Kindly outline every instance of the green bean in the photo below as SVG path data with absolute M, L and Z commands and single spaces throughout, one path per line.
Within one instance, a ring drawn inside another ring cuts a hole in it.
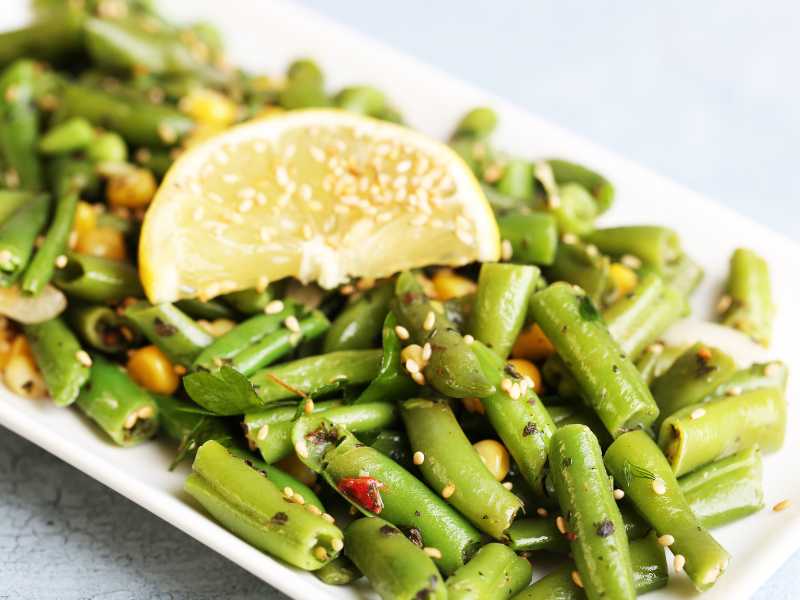
M 573 183 L 558 186 L 558 203 L 549 207 L 549 212 L 554 216 L 559 232 L 563 234 L 583 236 L 591 232 L 594 228 L 594 222 L 597 216 L 597 206 L 595 201 L 588 191 L 581 185 Z
M 380 337 L 384 321 L 389 311 L 389 303 L 394 293 L 394 287 L 393 282 L 385 282 L 365 292 L 342 310 L 333 322 L 324 339 L 323 349 L 324 353 L 340 350 L 353 350 L 373 348 Z
M 762 466 L 760 450 L 756 445 L 698 469 L 680 478 L 678 482 L 685 497 L 695 515 L 705 528 L 714 528 L 745 517 L 762 509 L 764 505 L 762 485 Z
M 240 313 L 248 315 L 252 315 L 264 312 L 265 309 L 268 304 L 283 294 L 285 287 L 284 282 L 274 282 L 261 291 L 250 289 L 242 290 L 223 295 L 222 299 Z
M 323 474 L 333 487 L 357 508 L 368 515 L 378 514 L 392 524 L 406 531 L 416 530 L 423 545 L 439 549 L 441 557 L 434 560 L 445 575 L 453 572 L 468 561 L 480 543 L 480 534 L 457 512 L 410 473 L 392 460 L 371 447 L 362 445 L 351 435 L 345 435 L 343 440 L 328 450 L 324 456 L 325 468 Z
M 65 62 L 83 48 L 83 17 L 68 11 L 58 11 L 57 13 L 38 19 L 31 24 L 21 29 L 0 33 L 0 66 L 4 66 L 23 58 L 34 58 L 50 62 Z
M 212 343 L 213 338 L 189 317 L 173 305 L 168 303 L 156 305 L 152 305 L 146 302 L 138 302 L 125 308 L 124 315 L 142 335 L 162 350 L 171 362 L 187 366 L 191 365 L 203 349 Z
M 482 178 L 485 171 L 495 158 L 492 150 L 484 139 L 467 136 L 460 136 L 451 140 L 449 144 L 452 150 L 457 153 L 478 179 Z M 495 208 L 495 198 L 504 204 L 510 203 L 512 207 L 519 207 L 527 204 L 523 200 L 507 197 L 488 185 L 482 185 L 483 191 L 491 205 Z
M 605 453 L 605 462 L 617 485 L 621 487 L 638 512 L 651 524 L 659 536 L 669 534 L 674 538 L 674 543 L 670 546 L 673 553 L 685 557 L 685 570 L 697 588 L 702 591 L 710 588 L 726 568 L 730 557 L 714 538 L 706 531 L 694 515 L 676 480 L 672 469 L 661 451 L 644 431 L 632 431 L 619 436 Z
M 529 162 L 524 160 L 512 159 L 507 162 L 503 168 L 502 175 L 496 185 L 498 191 L 502 194 L 513 198 L 526 199 L 533 197 L 534 191 L 534 186 L 533 165 Z
M 668 581 L 668 570 L 664 549 L 656 540 L 654 536 L 635 541 L 630 544 L 630 554 L 635 592 L 640 595 L 666 586 Z M 513 597 L 513 600 L 582 600 L 586 598 L 586 594 L 576 586 L 572 574 L 574 566 L 570 564 L 564 564 L 551 572 L 520 593 Z
M 39 150 L 45 154 L 59 154 L 68 153 L 84 149 L 93 141 L 95 134 L 93 127 L 88 121 L 80 117 L 74 117 L 63 122 L 50 129 L 39 141 Z
M 23 189 L 38 191 L 43 187 L 41 168 L 37 154 L 39 113 L 35 105 L 36 89 L 36 81 L 40 74 L 42 67 L 30 60 L 20 60 L 7 67 L 0 75 L 0 153 L 6 164 L 8 171 L 13 172 Z
M 534 266 L 496 263 L 483 263 L 480 271 L 477 295 L 470 325 L 470 334 L 490 348 L 502 358 L 507 357 L 524 324 L 529 302 L 539 276 L 539 270 Z
M 476 107 L 465 114 L 458 123 L 453 134 L 453 138 L 463 137 L 478 138 L 485 138 L 491 135 L 497 127 L 498 118 L 494 110 L 487 107 Z
M 427 483 L 479 529 L 497 539 L 503 539 L 505 532 L 522 506 L 522 502 L 494 478 L 459 426 L 447 403 L 418 399 L 413 399 L 402 403 L 401 413 L 413 452 L 422 452 L 425 458 L 419 467 Z
M 61 318 L 55 318 L 48 321 L 23 326 L 37 364 L 43 376 L 49 393 L 55 404 L 59 406 L 68 406 L 77 399 L 81 389 L 89 378 L 88 355 L 81 348 L 79 342 Z
M 658 409 L 650 392 L 633 363 L 623 354 L 609 333 L 591 299 L 564 283 L 556 283 L 533 295 L 530 307 L 536 321 L 561 356 L 580 387 L 584 397 L 597 414 L 608 430 L 615 437 L 626 430 L 648 426 L 658 417 Z
M 654 379 L 665 373 L 685 350 L 686 346 L 682 345 L 678 346 L 666 346 L 660 342 L 656 342 L 646 347 L 644 351 L 636 363 L 637 368 L 640 372 L 645 382 L 650 385 Z
M 714 399 L 708 402 L 686 406 L 668 417 L 662 422 L 658 435 L 658 441 L 677 477 L 690 472 L 696 468 L 756 444 L 765 452 L 777 451 L 783 444 L 786 425 L 786 403 L 782 390 L 774 388 L 762 388 L 741 395 Z
M 675 263 L 671 264 L 666 271 L 666 282 L 674 289 L 687 298 L 692 294 L 704 277 L 704 272 L 702 267 L 686 254 L 682 254 Z
M 725 309 L 720 318 L 723 324 L 743 332 L 763 346 L 769 346 L 772 330 L 773 306 L 768 264 L 764 259 L 751 250 L 744 248 L 737 248 L 730 259 L 730 272 L 726 287 L 726 294 L 721 301 Z
M 139 296 L 143 294 L 137 270 L 128 263 L 86 255 L 69 253 L 67 265 L 56 270 L 53 276 L 53 284 L 70 296 L 94 303 L 116 302 L 128 297 Z
M 512 262 L 550 266 L 555 259 L 558 242 L 558 230 L 555 219 L 551 214 L 543 212 L 524 213 L 514 212 L 501 216 L 497 220 L 502 240 L 508 240 L 512 248 Z
M 27 265 L 33 252 L 36 237 L 45 225 L 48 217 L 50 202 L 50 197 L 45 194 L 38 194 L 21 206 L 0 225 L 0 285 L 7 287 L 18 279 Z
M 322 312 L 314 311 L 298 320 L 297 331 L 290 330 L 285 323 L 279 322 L 279 328 L 263 337 L 229 359 L 229 365 L 244 375 L 251 375 L 289 353 L 303 341 L 314 340 L 325 332 L 331 324 Z
M 448 597 L 444 582 L 430 557 L 420 548 L 406 538 L 401 531 L 388 522 L 379 517 L 358 519 L 349 525 L 345 531 L 346 554 L 366 576 L 375 591 L 385 600 L 393 600 L 444 599 Z
M 685 407 L 700 402 L 733 376 L 736 370 L 736 364 L 731 357 L 718 349 L 698 342 L 685 351 L 664 374 L 654 379 L 650 387 L 659 409 L 659 418 L 656 422 L 656 429 L 664 419 Z
M 451 322 L 444 315 L 439 313 L 425 296 L 419 283 L 410 272 L 404 272 L 398 278 L 395 290 L 395 297 L 392 301 L 392 309 L 403 332 L 408 334 L 410 341 L 423 347 L 427 342 L 434 349 L 423 372 L 428 383 L 440 393 L 456 398 L 471 397 L 482 397 L 491 394 L 494 390 L 480 370 L 480 366 L 470 347 Z
M 703 400 L 726 396 L 733 396 L 764 388 L 777 388 L 785 392 L 788 376 L 788 369 L 785 364 L 779 361 L 774 361 L 767 363 L 756 363 L 747 368 L 739 370 L 728 379 L 722 383 Z
M 549 159 L 548 163 L 552 171 L 556 183 L 560 185 L 571 183 L 579 184 L 591 193 L 597 203 L 597 215 L 605 213 L 612 205 L 615 192 L 611 183 L 603 176 L 583 166 L 560 159 Z
M 155 434 L 159 426 L 158 408 L 151 396 L 134 382 L 120 366 L 98 355 L 93 355 L 89 381 L 82 389 L 76 401 L 80 409 L 89 417 L 96 422 L 115 443 L 121 446 L 132 446 L 147 440 Z
M 148 169 L 154 173 L 158 177 L 162 179 L 173 163 L 174 159 L 170 151 L 164 149 L 148 148 L 142 148 L 134 154 L 136 161 L 139 165 Z
M 677 234 L 672 230 L 665 227 L 657 226 L 635 225 L 600 229 L 596 230 L 585 237 L 585 241 L 595 245 L 602 253 L 610 256 L 615 259 L 620 259 L 627 255 L 631 255 L 641 260 L 643 264 L 661 275 L 667 274 L 669 270 L 682 256 L 680 241 Z
M 118 94 L 108 92 L 85 85 L 71 83 L 64 86 L 61 108 L 65 116 L 83 117 L 95 125 L 107 128 L 118 133 L 131 144 L 156 147 L 173 145 L 194 128 L 192 120 L 175 109 L 164 105 L 155 105 L 144 100 L 138 100 Z
M 286 75 L 288 79 L 296 81 L 305 81 L 322 86 L 324 82 L 324 76 L 322 71 L 314 60 L 306 58 L 294 60 L 288 67 Z
M 564 281 L 581 287 L 598 306 L 602 301 L 611 285 L 609 274 L 610 260 L 581 242 L 569 240 L 570 243 L 559 243 L 557 249 L 554 261 L 544 272 L 548 281 Z
M 373 87 L 367 86 L 352 86 L 342 89 L 334 98 L 334 104 L 339 108 L 352 112 L 369 116 L 376 117 L 382 114 L 385 109 L 387 100 L 383 92 Z
M 556 426 L 559 427 L 571 424 L 581 424 L 589 427 L 598 439 L 601 448 L 606 448 L 613 440 L 603 424 L 599 419 L 595 413 L 586 407 L 574 404 L 569 404 L 562 406 L 548 406 L 546 409 Z
M 96 135 L 96 136 L 86 151 L 87 158 L 95 164 L 107 163 L 123 163 L 128 161 L 128 150 L 124 139 L 118 134 L 114 132 L 103 132 Z
M 464 328 L 471 318 L 476 298 L 476 294 L 465 294 L 467 295 L 452 298 L 442 303 L 445 317 L 456 326 L 460 330 Z
M 184 299 L 175 302 L 175 306 L 192 318 L 197 319 L 215 320 L 218 319 L 231 319 L 235 318 L 235 314 L 233 310 L 220 301 L 214 299 L 206 301 L 201 301 L 197 299 Z
M 371 402 L 404 400 L 412 396 L 418 388 L 416 384 L 408 375 L 401 364 L 401 344 L 395 330 L 397 320 L 391 311 L 385 318 L 382 330 L 383 350 L 380 369 L 376 376 L 355 400 L 356 404 Z
M 304 505 L 290 501 L 274 483 L 214 441 L 207 441 L 197 452 L 193 465 L 193 472 L 186 481 L 185 488 L 209 513 L 225 527 L 257 548 L 302 569 L 313 570 L 319 568 L 337 556 L 343 545 L 343 534 L 335 525 L 306 509 Z
M 16 191 L 0 189 L 0 224 L 4 223 L 12 215 L 23 205 L 32 201 L 35 196 L 35 193 L 24 191 Z
M 412 463 L 410 446 L 406 435 L 400 432 L 391 430 L 382 430 L 378 434 L 370 446 L 401 465 L 407 468 L 411 468 Z
M 497 543 L 490 543 L 480 549 L 467 565 L 463 566 L 447 580 L 448 599 L 453 600 L 500 600 L 509 598 L 529 584 L 533 570 L 527 559 L 518 556 L 507 546 Z
M 347 585 L 360 578 L 362 574 L 352 561 L 343 555 L 341 555 L 313 572 L 316 577 L 326 584 L 331 585 Z
M 68 309 L 67 313 L 69 322 L 73 330 L 78 333 L 82 340 L 94 349 L 110 354 L 118 353 L 134 345 L 138 338 L 132 330 L 126 326 L 124 321 L 114 310 L 107 306 L 97 305 L 73 304 Z
M 355 351 L 343 351 L 305 358 L 285 363 L 259 371 L 250 378 L 263 404 L 298 397 L 301 393 L 314 397 L 330 394 L 347 386 L 363 385 L 375 378 L 379 371 L 382 352 L 378 350 L 357 350 Z
M 612 492 L 604 465 L 602 453 L 596 438 L 587 427 L 580 425 L 568 425 L 557 430 L 553 435 L 549 453 L 551 472 L 562 512 L 566 515 L 565 526 L 570 533 L 570 545 L 576 565 L 588 598 L 609 598 L 620 599 L 637 597 L 634 588 L 629 550 L 622 518 Z
M 526 481 L 533 487 L 539 479 L 546 464 L 551 437 L 556 428 L 547 411 L 531 387 L 525 383 L 520 375 L 511 365 L 507 364 L 479 342 L 473 344 L 474 351 L 488 380 L 494 384 L 497 391 L 481 400 L 488 419 L 510 453 Z

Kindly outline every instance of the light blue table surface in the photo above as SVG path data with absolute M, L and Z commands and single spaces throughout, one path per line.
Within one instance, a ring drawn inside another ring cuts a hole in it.
M 302 0 L 306 4 L 504 97 L 714 198 L 796 240 L 800 239 L 800 85 L 797 66 L 800 49 L 800 3 L 784 0 L 761 3 L 743 0 L 693 2 L 581 1 L 500 2 L 409 0 L 402 2 Z M 74 600 L 283 598 L 279 593 L 154 516 L 7 430 L 0 429 L 0 598 Z M 792 558 L 755 596 L 757 600 L 798 598 L 794 575 L 800 570 L 800 554 Z

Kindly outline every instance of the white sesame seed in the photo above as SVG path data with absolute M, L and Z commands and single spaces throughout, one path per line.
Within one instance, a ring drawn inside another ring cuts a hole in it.
M 508 240 L 503 240 L 501 244 L 501 256 L 502 260 L 507 261 L 511 260 L 513 253 L 513 248 L 511 242 Z
M 420 451 L 416 451 L 413 455 L 413 464 L 416 465 L 421 465 L 425 462 L 425 457 L 424 453 Z
M 315 405 L 313 399 L 309 397 L 305 401 L 303 409 L 305 414 L 312 414 L 314 411 Z
M 511 481 L 507 481 L 502 484 L 502 486 L 506 489 L 510 491 L 513 487 L 513 483 Z
M 262 441 L 266 439 L 269 433 L 269 424 L 265 424 L 261 427 L 260 427 L 257 433 L 257 440 Z
M 340 539 L 339 538 L 335 538 L 331 540 L 331 548 L 336 552 L 338 552 L 342 550 L 344 546 L 344 542 Z
M 500 388 L 504 391 L 510 394 L 513 383 L 510 379 L 506 378 L 502 378 L 500 385 Z
M 275 314 L 279 313 L 284 310 L 284 303 L 280 300 L 273 300 L 268 303 L 264 309 L 264 312 L 269 315 Z M 296 323 L 296 317 L 295 320 Z
M 717 304 L 716 309 L 719 314 L 724 313 L 731 307 L 733 300 L 730 295 L 724 294 L 726 295 L 721 296 Z
M 321 163 L 325 162 L 326 158 L 325 152 L 321 149 L 315 146 L 310 146 L 309 151 L 311 155 L 314 160 Z
M 67 266 L 68 262 L 68 260 L 67 256 L 62 254 L 62 255 L 57 256 L 55 260 L 55 266 L 60 269 L 61 269 Z
M 740 386 L 733 386 L 728 389 L 725 392 L 727 396 L 737 396 L 741 395 L 743 390 Z
M 412 378 L 415 382 L 416 383 L 421 386 L 424 386 L 426 382 L 425 378 L 422 372 L 412 373 Z
M 676 573 L 682 572 L 686 564 L 686 560 L 685 556 L 681 554 L 678 554 L 674 556 L 673 566 Z
M 549 514 L 548 510 L 546 508 L 542 507 L 538 507 L 536 510 L 537 515 L 543 518 L 546 518 Z
M 441 495 L 446 499 L 450 497 L 454 494 L 456 490 L 456 486 L 452 483 L 448 483 L 442 490 Z
M 663 534 L 657 538 L 658 543 L 664 547 L 668 547 L 675 543 L 675 539 L 673 535 L 667 534 Z
M 84 366 L 88 368 L 92 366 L 92 360 L 89 354 L 84 350 L 78 350 L 75 355 L 79 363 Z
M 574 569 L 571 573 L 571 578 L 573 582 L 577 587 L 582 588 L 584 587 L 581 577 L 578 571 Z
M 664 495 L 666 492 L 666 486 L 662 479 L 655 479 L 652 483 L 652 488 L 654 492 L 658 495 Z
M 557 516 L 555 520 L 555 523 L 558 530 L 561 534 L 565 534 L 567 530 L 566 526 L 566 522 L 563 516 Z
M 330 514 L 325 512 L 321 515 L 323 519 L 330 523 L 335 523 L 335 518 L 331 515 Z
M 299 322 L 294 315 L 290 315 L 284 320 L 284 324 L 289 330 L 294 333 L 298 333 L 301 331 Z
M 306 510 L 311 513 L 318 516 L 321 516 L 322 512 L 318 507 L 312 504 L 308 504 L 307 506 L 306 504 Z
M 407 340 L 410 338 L 410 334 L 408 330 L 404 327 L 398 324 L 395 328 L 395 332 L 399 339 L 403 340 Z
M 423 550 L 426 555 L 433 559 L 437 560 L 442 558 L 442 554 L 440 550 L 436 548 L 432 547 L 425 547 Z
M 431 358 L 432 354 L 432 347 L 430 343 L 426 342 L 422 350 L 422 360 L 426 362 Z
M 620 261 L 623 265 L 635 270 L 641 268 L 642 262 L 637 256 L 626 254 L 622 256 Z
M 0 263 L 7 263 L 11 261 L 13 257 L 11 251 L 7 250 L 4 250 L 0 251 Z
M 520 386 L 518 382 L 514 382 L 511 386 L 509 392 L 509 396 L 514 400 L 518 400 L 521 395 L 522 391 Z
M 423 323 L 423 328 L 425 331 L 429 331 L 433 330 L 436 321 L 436 317 L 434 311 L 429 311 L 426 316 Z
M 615 500 L 620 500 L 625 497 L 625 492 L 621 489 L 614 489 L 613 492 L 613 496 Z
M 577 243 L 578 242 L 578 238 L 575 234 L 569 233 L 567 233 L 562 236 L 562 241 L 564 244 L 573 245 Z
M 276 169 L 276 180 L 280 187 L 287 187 L 290 182 L 289 174 L 285 166 L 279 165 Z
M 791 501 L 789 499 L 785 499 L 773 505 L 772 510 L 775 512 L 780 512 L 786 509 L 791 505 Z
M 656 355 L 660 355 L 664 350 L 665 346 L 661 343 L 656 342 L 652 344 L 647 348 L 648 352 L 649 352 Z
M 473 336 L 468 334 L 463 337 L 464 341 L 467 345 L 471 345 L 475 341 Z
M 690 419 L 692 420 L 696 420 L 704 416 L 706 413 L 705 409 L 701 408 L 697 408 L 692 411 L 690 415 Z
M 764 374 L 769 377 L 773 377 L 778 375 L 781 369 L 780 363 L 770 363 L 765 367 Z
M 419 365 L 416 361 L 412 359 L 407 359 L 405 366 L 407 371 L 413 375 L 415 373 L 419 373 L 420 369 Z
M 287 498 L 291 498 L 294 494 L 294 492 L 292 488 L 288 486 L 285 486 L 283 490 L 283 495 Z

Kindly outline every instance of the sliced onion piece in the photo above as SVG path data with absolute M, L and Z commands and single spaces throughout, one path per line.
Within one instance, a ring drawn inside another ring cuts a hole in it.
M 720 349 L 730 355 L 741 368 L 756 362 L 768 362 L 772 357 L 769 351 L 754 342 L 746 335 L 734 329 L 718 324 L 691 319 L 684 319 L 674 324 L 661 338 L 669 346 L 688 346 L 698 342 L 701 342 Z
M 0 314 L 19 322 L 26 324 L 38 323 L 49 320 L 59 315 L 66 309 L 67 300 L 63 292 L 48 284 L 37 296 L 30 296 L 22 293 L 18 286 L 6 288 L 0 288 Z

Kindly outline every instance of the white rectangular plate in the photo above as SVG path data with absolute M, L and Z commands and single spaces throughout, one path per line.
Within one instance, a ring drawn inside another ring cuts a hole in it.
M 280 0 L 189 0 L 161 4 L 178 19 L 207 19 L 221 28 L 235 62 L 268 74 L 281 73 L 289 60 L 302 55 L 318 58 L 332 86 L 365 81 L 385 90 L 413 126 L 433 136 L 444 139 L 461 113 L 479 103 L 495 107 L 503 120 L 496 138 L 497 147 L 528 156 L 561 156 L 591 165 L 610 178 L 617 187 L 618 199 L 606 223 L 653 223 L 671 226 L 680 232 L 685 249 L 705 266 L 708 274 L 694 300 L 695 316 L 708 317 L 726 273 L 728 256 L 737 245 L 748 245 L 763 254 L 770 263 L 779 311 L 772 354 L 785 360 L 795 373 L 800 367 L 800 349 L 794 337 L 800 329 L 800 313 L 790 304 L 800 297 L 800 246 L 709 200 L 492 96 L 313 13 Z M 187 469 L 167 472 L 171 451 L 157 442 L 129 450 L 113 447 L 76 411 L 56 408 L 47 402 L 29 402 L 0 389 L 0 423 L 126 496 L 294 598 L 347 599 L 370 597 L 364 587 L 343 589 L 324 585 L 313 576 L 293 569 L 266 556 L 218 526 L 192 504 L 181 488 Z M 800 545 L 800 515 L 795 507 L 778 514 L 766 509 L 755 516 L 715 531 L 715 535 L 734 556 L 727 572 L 704 599 L 748 598 Z M 784 498 L 798 499 L 800 489 L 800 457 L 798 453 L 798 407 L 792 400 L 795 386 L 790 384 L 789 428 L 784 451 L 766 458 L 765 485 L 767 507 Z M 653 600 L 683 598 L 695 595 L 686 577 L 673 577 L 668 588 L 647 596 Z M 0 17 L 0 30 L 24 22 L 26 0 L 13 0 Z

